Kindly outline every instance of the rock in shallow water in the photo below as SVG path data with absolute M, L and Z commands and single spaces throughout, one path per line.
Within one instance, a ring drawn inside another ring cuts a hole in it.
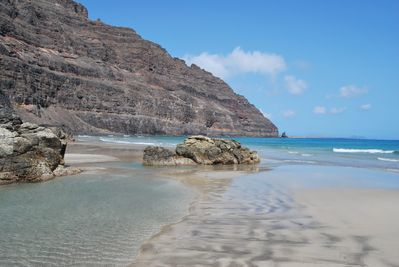
M 78 172 L 79 169 L 63 168 L 64 162 L 64 156 L 67 144 L 66 140 L 66 136 L 63 131 L 55 127 L 42 127 L 32 123 L 22 122 L 12 111 L 9 107 L 7 102 L 3 98 L 0 104 L 0 184 L 19 182 L 34 182 L 47 180 L 54 177 Z
M 144 165 L 161 166 L 167 166 L 188 165 L 194 165 L 196 164 L 192 159 L 179 156 L 173 151 L 166 148 L 161 147 L 157 146 L 149 146 L 144 149 L 143 163 Z
M 191 165 L 195 164 L 210 165 L 220 164 L 224 165 L 235 164 L 255 164 L 260 162 L 260 159 L 255 151 L 250 151 L 248 148 L 242 147 L 240 143 L 234 140 L 217 139 L 199 135 L 189 137 L 181 144 L 177 145 L 176 150 L 174 151 L 161 147 L 156 147 L 152 146 L 146 147 L 144 151 L 143 162 L 144 165 L 159 165 L 163 166 L 178 165 Z

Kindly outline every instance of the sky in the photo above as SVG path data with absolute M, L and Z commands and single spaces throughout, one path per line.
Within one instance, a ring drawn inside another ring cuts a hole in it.
M 120 0 L 78 0 L 88 8 L 90 20 L 100 19 L 108 24 L 132 28 L 144 38 L 159 44 L 173 56 L 184 59 L 188 65 L 194 63 L 226 81 L 236 93 L 243 95 L 277 125 L 280 132 L 286 131 L 289 136 L 325 137 L 360 137 L 380 139 L 399 139 L 399 0 L 344 0 L 328 1 L 306 0 L 280 0 L 216 1 L 208 0 L 194 1 L 172 0 L 167 1 L 159 0 L 138 1 Z

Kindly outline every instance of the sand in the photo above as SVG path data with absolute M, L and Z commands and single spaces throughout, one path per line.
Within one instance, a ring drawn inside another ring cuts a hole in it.
M 399 190 L 366 189 L 340 189 L 331 187 L 314 189 L 291 189 L 281 184 L 266 180 L 269 175 L 274 177 L 278 171 L 283 180 L 284 172 L 273 170 L 250 174 L 244 172 L 237 176 L 227 172 L 214 176 L 205 173 L 198 172 L 193 176 L 201 178 L 203 192 L 192 205 L 189 214 L 178 223 L 164 227 L 160 233 L 149 240 L 143 245 L 136 261 L 132 266 L 399 266 L 399 257 L 396 252 L 398 247 L 398 225 Z
M 399 266 L 399 190 L 367 189 L 346 189 L 328 188 L 326 189 L 314 189 L 302 190 L 296 194 L 297 201 L 305 206 L 304 211 L 312 216 L 325 226 L 329 228 L 329 234 L 334 236 L 334 246 L 337 247 L 351 244 L 361 246 L 363 255 L 363 264 L 369 266 Z
M 160 232 L 146 241 L 141 247 L 140 252 L 132 266 L 373 266 L 399 266 L 399 255 L 397 251 L 399 247 L 399 190 L 377 189 L 366 189 L 354 186 L 337 188 L 331 185 L 309 189 L 299 187 L 294 189 L 275 181 L 284 180 L 285 176 L 297 184 L 302 182 L 294 178 L 310 174 L 313 170 L 284 172 L 277 169 L 270 170 L 262 165 L 253 168 L 231 167 L 157 168 L 158 174 L 169 179 L 177 179 L 187 186 L 196 189 L 197 195 L 184 218 L 176 218 L 176 223 L 164 226 Z M 119 160 L 140 162 L 143 147 L 135 145 L 128 146 L 124 145 L 78 142 L 68 147 L 67 163 L 90 166 L 94 162 L 105 162 Z M 333 167 L 324 170 L 329 175 L 328 184 L 334 179 Z M 323 176 L 323 168 L 314 168 L 316 178 Z M 336 173 L 343 173 L 348 169 L 340 169 Z

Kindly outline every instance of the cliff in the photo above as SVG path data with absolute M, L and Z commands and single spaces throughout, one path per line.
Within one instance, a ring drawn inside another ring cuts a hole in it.
M 9 99 L 13 108 L 22 119 L 40 124 L 64 125 L 76 133 L 99 134 L 107 133 L 180 135 L 185 134 L 266 136 L 278 136 L 277 127 L 242 96 L 238 95 L 222 80 L 194 65 L 188 67 L 184 61 L 172 57 L 159 45 L 143 39 L 132 29 L 110 26 L 98 21 L 90 21 L 85 7 L 71 0 L 1 0 L 0 5 L 0 87 Z

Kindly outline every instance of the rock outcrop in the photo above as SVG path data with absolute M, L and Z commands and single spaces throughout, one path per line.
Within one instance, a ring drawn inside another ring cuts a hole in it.
M 260 162 L 260 159 L 255 151 L 251 151 L 247 148 L 241 146 L 239 142 L 232 140 L 219 139 L 206 137 L 207 136 L 190 136 L 182 144 L 178 144 L 174 151 L 161 147 L 156 147 L 152 146 L 146 147 L 144 151 L 143 162 L 144 165 L 162 165 L 166 166 L 175 165 L 196 165 L 194 164 L 210 165 L 223 164 L 221 165 L 240 164 L 255 164 Z
M 110 26 L 98 21 L 90 21 L 85 7 L 71 0 L 1 0 L 0 5 L 0 87 L 9 98 L 14 109 L 23 120 L 43 124 L 63 124 L 75 133 L 89 133 L 162 134 L 174 135 L 191 134 L 264 136 L 278 136 L 278 131 L 275 125 L 262 115 L 260 111 L 251 104 L 242 96 L 236 94 L 224 81 L 201 69 L 195 65 L 187 66 L 183 60 L 171 57 L 160 45 L 142 39 L 135 31 L 127 28 Z
M 196 165 L 196 163 L 192 159 L 183 157 L 176 154 L 177 153 L 167 148 L 156 146 L 149 146 L 144 149 L 143 162 L 143 164 L 149 166 L 168 166 L 191 165 Z
M 64 167 L 64 155 L 66 147 L 66 136 L 63 131 L 55 127 L 44 127 L 31 123 L 23 123 L 19 117 L 15 115 L 7 102 L 7 98 L 0 92 L 0 184 L 4 184 L 16 182 L 34 182 L 47 180 L 57 176 L 73 174 L 79 172 L 79 170 Z

